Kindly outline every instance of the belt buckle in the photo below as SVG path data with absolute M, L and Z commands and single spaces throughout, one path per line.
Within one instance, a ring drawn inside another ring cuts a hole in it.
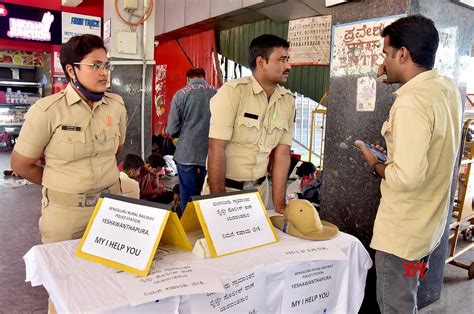
M 244 181 L 243 184 L 243 188 L 244 190 L 253 188 L 257 186 L 256 181 L 257 180 L 253 180 L 251 181 Z
M 97 204 L 98 196 L 96 195 L 85 194 L 85 196 L 83 196 L 83 202 L 79 202 L 82 203 L 83 203 L 83 207 L 88 207 L 95 206 Z

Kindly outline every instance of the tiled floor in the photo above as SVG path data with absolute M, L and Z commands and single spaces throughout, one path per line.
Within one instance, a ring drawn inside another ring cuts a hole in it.
M 38 220 L 40 216 L 40 208 L 41 190 L 39 186 L 33 185 L 28 185 L 12 188 L 8 184 L 13 182 L 16 178 L 4 178 L 3 170 L 9 168 L 10 153 L 0 153 L 0 276 L 0 286 L 2 290 L 0 294 L 0 302 L 1 306 L 0 313 L 46 313 L 48 296 L 43 286 L 33 287 L 25 281 L 25 266 L 22 257 L 32 246 L 40 243 L 40 239 L 38 227 Z
M 0 313 L 47 313 L 47 294 L 43 286 L 31 287 L 30 283 L 25 283 L 25 268 L 22 257 L 32 246 L 40 243 L 38 227 L 38 221 L 40 214 L 40 204 L 41 190 L 39 186 L 33 185 L 28 185 L 11 188 L 11 182 L 17 179 L 3 177 L 3 170 L 9 168 L 10 153 L 0 153 L 0 283 L 1 291 L 0 296 Z M 421 310 L 420 313 L 452 313 L 461 314 L 473 313 L 474 305 L 474 280 L 468 280 L 467 271 L 448 264 L 445 269 L 444 284 L 441 299 Z M 468 252 L 459 258 L 469 263 L 474 261 L 474 250 Z M 460 245 L 465 245 L 466 241 L 460 240 Z

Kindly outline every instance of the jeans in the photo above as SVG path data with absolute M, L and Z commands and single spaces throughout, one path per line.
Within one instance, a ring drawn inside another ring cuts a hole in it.
M 411 261 L 377 250 L 375 254 L 375 263 L 377 279 L 376 287 L 377 295 L 377 300 L 381 313 L 417 313 L 417 292 L 419 284 L 420 273 L 426 275 L 425 268 L 421 269 L 413 268 L 410 269 L 409 265 L 427 265 L 428 256 L 420 260 Z
M 181 164 L 177 163 L 177 167 L 179 180 L 180 203 L 180 207 L 178 210 L 178 216 L 181 217 L 191 196 L 200 195 L 201 190 L 204 182 L 205 177 L 207 172 L 205 167 L 197 165 L 191 165 Z

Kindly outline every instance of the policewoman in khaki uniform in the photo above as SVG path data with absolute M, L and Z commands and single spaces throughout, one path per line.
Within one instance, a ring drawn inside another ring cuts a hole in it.
M 290 149 L 294 127 L 295 107 L 295 97 L 291 92 L 278 85 L 286 82 L 291 68 L 288 62 L 288 53 L 289 43 L 282 38 L 268 34 L 254 38 L 250 45 L 250 67 L 252 71 L 252 76 L 231 81 L 223 85 L 211 100 L 211 115 L 209 137 L 208 164 L 208 175 L 207 184 L 203 189 L 203 194 L 257 188 L 261 195 L 264 202 L 268 205 L 268 182 L 266 177 L 270 154 L 273 150 L 272 185 L 272 198 L 275 210 L 282 213 L 286 207 L 285 193 L 290 161 Z
M 126 124 L 126 111 L 122 98 L 106 91 L 110 67 L 102 39 L 94 35 L 83 35 L 73 37 L 60 48 L 60 61 L 69 83 L 64 91 L 41 99 L 30 108 L 25 116 L 25 121 L 12 154 L 11 167 L 21 176 L 32 182 L 43 186 L 42 213 L 39 224 L 43 244 L 47 243 L 79 238 L 82 236 L 100 194 L 104 192 L 120 195 L 119 173 L 117 166 L 116 155 L 122 148 L 125 140 Z M 44 155 L 44 166 L 38 165 L 37 161 Z

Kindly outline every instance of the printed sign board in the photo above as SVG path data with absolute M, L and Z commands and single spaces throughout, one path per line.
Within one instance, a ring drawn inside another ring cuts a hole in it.
M 201 197 L 193 197 L 191 202 L 189 202 L 181 219 L 182 224 L 186 232 L 192 232 L 201 228 L 206 239 L 212 257 L 217 257 L 230 254 L 273 243 L 278 242 L 278 238 L 269 218 L 267 212 L 258 192 L 255 190 L 232 192 L 209 196 Z
M 67 42 L 71 37 L 84 34 L 92 34 L 101 37 L 101 18 L 99 17 L 85 15 L 65 12 L 62 12 L 62 43 Z
M 104 194 L 98 201 L 83 237 L 77 250 L 76 255 L 102 264 L 142 276 L 147 276 L 158 245 L 162 238 L 168 244 L 181 247 L 187 250 L 191 250 L 191 246 L 176 215 L 159 204 L 120 196 Z

